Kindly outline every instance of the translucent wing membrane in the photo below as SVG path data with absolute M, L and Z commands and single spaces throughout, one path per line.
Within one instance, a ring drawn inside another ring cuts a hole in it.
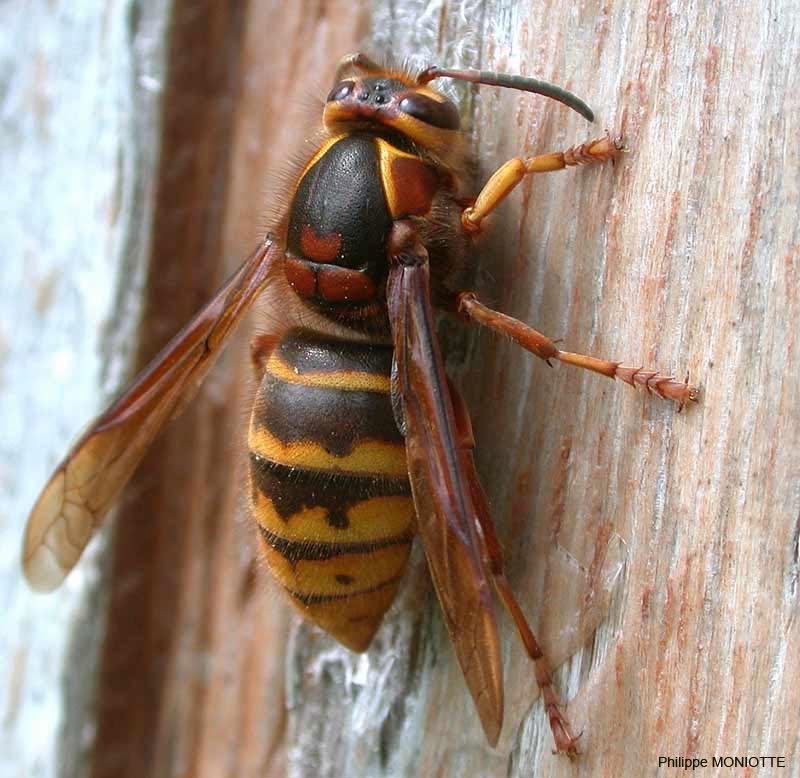
M 41 591 L 50 591 L 58 587 L 75 564 L 92 536 L 100 526 L 106 514 L 135 470 L 155 436 L 180 407 L 183 397 L 202 381 L 237 325 L 266 283 L 275 260 L 283 254 L 274 242 L 267 239 L 242 265 L 209 302 L 136 378 L 131 385 L 89 428 L 71 449 L 48 482 L 33 508 L 27 523 L 23 549 L 23 569 L 31 587 Z
M 470 481 L 471 472 L 465 451 L 459 444 L 454 413 L 439 347 L 434 331 L 429 289 L 427 257 L 422 263 L 392 265 L 389 277 L 388 298 L 396 361 L 395 385 L 405 432 L 409 472 L 420 532 L 435 588 L 444 613 L 447 629 L 489 742 L 493 745 L 497 742 L 503 719 L 502 667 L 491 589 L 484 568 Z

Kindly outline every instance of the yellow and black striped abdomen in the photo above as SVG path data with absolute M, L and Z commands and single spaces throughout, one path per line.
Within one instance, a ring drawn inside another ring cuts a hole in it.
M 261 543 L 269 568 L 302 613 L 352 650 L 364 651 L 393 599 L 406 566 L 414 531 L 414 510 L 408 478 L 404 442 L 394 420 L 390 399 L 391 347 L 337 340 L 305 330 L 290 330 L 268 359 L 252 414 L 249 436 L 252 511 L 260 530 Z

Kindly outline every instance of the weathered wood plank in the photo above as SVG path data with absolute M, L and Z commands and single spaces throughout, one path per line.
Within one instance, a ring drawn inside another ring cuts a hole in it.
M 576 766 L 551 755 L 551 739 L 527 662 L 508 623 L 503 624 L 508 701 L 503 739 L 495 752 L 487 747 L 448 644 L 419 554 L 406 589 L 367 655 L 356 658 L 307 626 L 290 621 L 286 689 L 282 681 L 287 622 L 286 608 L 254 576 L 248 530 L 233 521 L 236 456 L 225 440 L 241 439 L 240 376 L 222 371 L 158 449 L 126 502 L 127 519 L 153 518 L 145 544 L 155 555 L 142 572 L 117 567 L 116 596 L 136 591 L 143 633 L 133 656 L 108 648 L 104 679 L 119 661 L 128 683 L 100 712 L 128 699 L 131 728 L 113 733 L 101 723 L 93 768 L 101 774 L 121 764 L 137 774 L 257 775 L 623 775 L 656 772 L 658 756 L 781 755 L 798 775 L 797 604 L 800 459 L 798 352 L 798 116 L 798 25 L 792 3 L 671 6 L 657 1 L 645 6 L 518 4 L 507 0 L 374 3 L 372 9 L 340 1 L 277 6 L 254 1 L 234 34 L 226 11 L 209 12 L 205 36 L 230 43 L 201 50 L 237 59 L 242 80 L 230 118 L 222 88 L 215 107 L 198 107 L 210 157 L 177 143 L 178 162 L 165 162 L 162 239 L 172 235 L 176 278 L 192 280 L 173 310 L 167 277 L 141 354 L 158 346 L 180 322 L 223 274 L 225 261 L 244 254 L 258 234 L 262 186 L 306 125 L 300 113 L 282 116 L 287 92 L 325 95 L 333 62 L 359 39 L 370 11 L 372 52 L 535 74 L 572 88 L 598 111 L 597 130 L 623 131 L 630 150 L 616 167 L 540 176 L 511 199 L 480 246 L 481 288 L 491 303 L 566 341 L 567 347 L 690 374 L 703 386 L 702 405 L 685 413 L 597 377 L 546 365 L 487 335 L 470 345 L 456 338 L 452 358 L 473 410 L 481 467 L 507 548 L 511 580 L 543 641 L 557 657 L 574 654 L 558 677 L 585 752 Z M 510 155 L 565 147 L 593 132 L 559 105 L 488 89 L 462 90 L 482 180 Z M 621 557 L 625 564 L 596 634 L 577 604 Z M 213 145 L 215 124 L 231 137 L 231 151 Z
M 545 643 L 563 650 L 557 625 L 569 621 L 569 579 L 552 546 L 562 547 L 591 573 L 610 533 L 623 539 L 626 569 L 605 622 L 559 677 L 586 751 L 576 769 L 584 774 L 625 775 L 656 771 L 659 756 L 783 755 L 798 774 L 797 605 L 800 441 L 798 437 L 798 272 L 797 61 L 796 14 L 789 3 L 757 8 L 743 3 L 718 8 L 652 3 L 644 6 L 408 2 L 375 6 L 375 50 L 535 74 L 577 90 L 599 111 L 598 128 L 624 132 L 630 150 L 616 168 L 566 172 L 531 181 L 509 204 L 481 248 L 487 294 L 498 307 L 529 321 L 573 348 L 678 372 L 686 370 L 704 387 L 702 404 L 685 413 L 600 378 L 545 366 L 492 337 L 480 337 L 466 385 L 474 412 L 482 467 L 508 549 L 512 580 Z M 504 737 L 497 752 L 487 749 L 439 621 L 396 612 L 365 661 L 350 660 L 327 645 L 302 657 L 315 671 L 295 676 L 297 775 L 491 775 L 572 774 L 576 768 L 550 754 L 551 741 L 526 661 L 508 624 L 504 627 L 510 695 Z M 475 103 L 474 134 L 482 180 L 504 159 L 521 152 L 557 149 L 586 138 L 590 129 L 557 105 L 485 89 Z
M 101 680 L 93 775 L 265 776 L 281 774 L 285 770 L 283 667 L 287 613 L 257 574 L 251 529 L 244 511 L 242 463 L 250 388 L 243 351 L 234 347 L 195 401 L 146 458 L 119 516 L 112 586 L 112 615 Z M 153 233 L 153 276 L 146 296 L 151 314 L 141 351 L 143 362 L 177 329 L 252 248 L 277 205 L 263 198 L 273 170 L 285 167 L 288 140 L 297 141 L 298 114 L 286 97 L 306 88 L 302 75 L 328 66 L 335 56 L 330 43 L 338 31 L 358 35 L 357 17 L 344 18 L 341 3 L 223 5 L 176 2 L 172 18 L 159 189 Z
M 284 98 L 305 70 L 330 67 L 332 40 L 363 34 L 357 16 L 341 4 L 297 3 L 291 9 L 254 3 L 246 50 L 273 53 L 292 39 L 297 50 L 313 40 L 307 54 L 284 58 L 273 68 L 262 58 L 254 95 L 252 61 L 246 84 L 239 81 L 246 8 L 136 2 L 102 16 L 98 3 L 64 13 L 41 9 L 34 14 L 5 11 L 3 41 L 10 65 L 8 111 L 10 144 L 4 144 L 4 180 L 21 182 L 15 219 L 2 225 L 12 231 L 7 306 L 27 326 L 12 340 L 11 316 L 3 322 L 8 372 L 15 375 L 6 453 L 9 528 L 7 578 L 17 615 L 4 635 L 3 664 L 9 691 L 3 750 L 26 775 L 172 774 L 187 769 L 210 775 L 274 774 L 281 766 L 283 608 L 271 616 L 268 598 L 255 583 L 251 537 L 240 521 L 238 456 L 245 412 L 239 400 L 241 381 L 235 369 L 220 369 L 182 421 L 158 444 L 122 503 L 110 597 L 111 621 L 97 684 L 98 648 L 107 601 L 87 591 L 98 574 L 89 559 L 54 598 L 34 598 L 22 584 L 17 559 L 22 523 L 39 487 L 74 433 L 103 405 L 97 382 L 104 364 L 108 388 L 116 389 L 135 351 L 142 364 L 177 330 L 259 235 L 265 171 L 253 171 L 254 157 L 278 167 L 285 152 L 263 126 L 295 132 L 296 122 L 283 123 Z M 24 429 L 24 408 L 33 409 L 40 432 Z M 29 259 L 41 242 L 41 260 L 33 267 Z M 38 368 L 29 355 L 46 348 Z M 253 174 L 228 181 L 234 168 Z M 136 334 L 141 296 L 146 313 Z M 65 693 L 59 680 L 64 673 L 70 680 Z M 149 280 L 143 289 L 143 275 L 149 258 Z
M 0 172 L 4 185 L 0 232 L 5 257 L 0 264 L 0 370 L 3 395 L 0 443 L 0 596 L 4 605 L 4 624 L 0 640 L 0 771 L 3 775 L 48 776 L 86 775 L 84 760 L 104 608 L 97 590 L 100 543 L 61 591 L 47 598 L 32 594 L 22 580 L 19 559 L 23 523 L 39 489 L 72 440 L 128 371 L 138 321 L 152 203 L 159 123 L 158 90 L 162 75 L 165 4 L 149 2 L 113 4 L 80 1 L 62 5 L 47 3 L 4 4 L 0 10 L 0 81 L 3 85 L 0 151 Z

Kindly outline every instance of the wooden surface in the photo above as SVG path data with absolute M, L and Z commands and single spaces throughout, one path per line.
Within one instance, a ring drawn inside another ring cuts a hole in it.
M 474 103 L 474 134 L 481 181 L 502 161 L 522 151 L 556 150 L 607 128 L 624 134 L 630 151 L 617 167 L 560 173 L 529 182 L 504 210 L 479 252 L 486 298 L 574 348 L 689 375 L 703 387 L 702 404 L 686 413 L 595 376 L 549 368 L 505 343 L 483 335 L 462 374 L 473 410 L 483 470 L 508 553 L 512 582 L 545 643 L 557 654 L 577 652 L 558 676 L 575 726 L 584 732 L 582 758 L 575 766 L 551 754 L 551 741 L 527 663 L 507 622 L 503 627 L 509 695 L 503 739 L 497 752 L 487 749 L 430 597 L 418 616 L 415 590 L 392 618 L 366 662 L 351 661 L 330 647 L 302 651 L 289 685 L 296 706 L 288 730 L 300 747 L 296 775 L 657 775 L 659 757 L 784 756 L 788 774 L 800 775 L 797 624 L 799 478 L 798 277 L 797 57 L 796 10 L 790 3 L 760 10 L 742 2 L 714 10 L 704 5 L 454 3 L 394 3 L 376 9 L 372 28 L 379 45 L 441 61 L 536 74 L 568 86 L 586 98 L 599 114 L 595 128 L 547 101 L 484 89 Z M 576 587 L 602 594 L 602 553 L 608 546 L 625 563 L 598 632 L 583 636 Z
M 107 6 L 94 0 L 76 0 L 67 4 L 40 2 L 3 4 L 0 8 L 0 82 L 3 86 L 0 131 L 0 176 L 4 183 L 0 222 L 0 393 L 0 599 L 3 604 L 3 628 L 0 632 L 0 776 L 44 778 L 85 775 L 93 725 L 93 697 L 106 600 L 100 580 L 104 543 L 95 543 L 78 570 L 58 592 L 46 597 L 31 593 L 22 578 L 19 562 L 23 524 L 38 492 L 70 443 L 128 373 L 136 340 L 152 214 L 155 160 L 158 152 L 160 87 L 163 82 L 164 3 L 147 0 L 136 4 L 136 14 L 126 2 Z
M 285 773 L 284 651 L 288 614 L 257 570 L 252 529 L 245 513 L 243 459 L 249 393 L 244 333 L 190 408 L 154 448 L 135 479 L 117 521 L 109 629 L 104 647 L 92 776 L 265 776 Z M 304 109 L 286 98 L 309 89 L 301 75 L 324 68 L 338 55 L 331 30 L 361 29 L 352 14 L 345 22 L 344 5 L 305 3 L 284 5 L 176 2 L 172 16 L 159 191 L 153 228 L 152 273 L 147 296 L 149 317 L 143 329 L 140 362 L 145 362 L 252 249 L 278 204 L 264 200 L 274 172 L 285 167 L 287 145 L 296 143 Z M 305 43 L 294 56 L 275 57 L 276 46 L 288 40 Z M 342 20 L 331 25 L 326 14 Z
M 659 756 L 785 756 L 788 775 L 799 775 L 798 604 L 800 501 L 798 239 L 798 29 L 793 4 L 650 5 L 483 2 L 301 2 L 287 6 L 253 0 L 245 11 L 177 2 L 171 34 L 153 33 L 170 42 L 157 196 L 140 200 L 157 205 L 139 360 L 151 355 L 254 242 L 275 203 L 268 193 L 289 147 L 296 147 L 325 95 L 335 59 L 366 38 L 370 53 L 529 73 L 579 92 L 599 114 L 593 128 L 554 102 L 482 88 L 457 90 L 472 130 L 480 182 L 511 155 L 559 149 L 607 129 L 624 133 L 629 151 L 616 167 L 541 175 L 512 197 L 475 253 L 484 300 L 580 350 L 683 374 L 686 369 L 703 390 L 701 405 L 684 413 L 605 379 L 545 364 L 488 335 L 470 341 L 445 322 L 453 369 L 472 407 L 480 465 L 506 549 L 511 581 L 545 646 L 565 664 L 556 676 L 585 752 L 576 764 L 550 754 L 552 743 L 530 668 L 508 622 L 502 620 L 507 696 L 506 724 L 498 749 L 488 749 L 443 629 L 419 551 L 402 595 L 367 655 L 356 657 L 293 618 L 256 568 L 237 480 L 247 392 L 243 352 L 231 353 L 185 416 L 163 438 L 123 503 L 109 596 L 113 606 L 102 660 L 97 715 L 70 716 L 95 738 L 67 740 L 57 760 L 16 744 L 13 758 L 48 775 L 85 775 L 74 756 L 84 753 L 94 775 L 209 776 L 481 776 L 678 774 L 657 764 Z M 24 617 L 3 669 L 10 691 L 32 685 L 30 616 Z M 3 737 L 23 744 L 25 725 L 41 729 L 44 717 L 8 706 Z M 80 671 L 91 681 L 91 660 Z

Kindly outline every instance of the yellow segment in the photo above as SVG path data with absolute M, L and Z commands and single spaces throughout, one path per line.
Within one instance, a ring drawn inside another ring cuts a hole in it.
M 397 199 L 395 189 L 395 177 L 392 171 L 392 164 L 394 159 L 401 158 L 407 158 L 417 163 L 421 163 L 420 157 L 400 150 L 390 144 L 382 139 L 378 138 L 377 143 L 379 157 L 380 171 L 381 179 L 383 183 L 389 211 L 393 216 L 397 216 L 400 210 Z
M 266 369 L 268 373 L 284 382 L 313 387 L 318 387 L 349 391 L 372 391 L 386 394 L 390 393 L 390 377 L 382 374 L 356 371 L 337 371 L 321 373 L 301 373 L 283 361 L 279 354 L 274 352 L 268 360 Z
M 399 581 L 388 583 L 376 591 L 354 596 L 347 600 L 305 605 L 290 597 L 292 603 L 306 619 L 312 621 L 338 641 L 353 651 L 361 652 L 367 649 L 385 613 L 395 598 L 399 585 Z
M 251 424 L 248 441 L 250 450 L 263 458 L 279 464 L 328 471 L 336 473 L 375 474 L 390 476 L 408 476 L 405 449 L 403 443 L 392 443 L 370 440 L 358 443 L 350 454 L 341 457 L 333 455 L 316 443 L 309 441 L 300 441 L 284 444 L 268 432 L 264 427 Z
M 411 545 L 411 540 L 370 552 L 338 555 L 326 560 L 301 560 L 293 563 L 263 540 L 262 548 L 271 573 L 287 589 L 301 595 L 343 596 L 373 588 L 389 580 L 400 576 L 404 570 L 409 556 Z M 352 580 L 349 584 L 342 576 Z
M 414 505 L 411 497 L 401 496 L 377 497 L 366 499 L 356 504 L 347 511 L 349 526 L 345 528 L 335 528 L 327 522 L 327 510 L 322 507 L 314 507 L 299 511 L 285 519 L 277 513 L 271 500 L 261 492 L 257 492 L 252 508 L 253 515 L 258 523 L 274 534 L 289 541 L 330 542 L 368 542 L 396 536 L 412 529 L 414 521 Z

